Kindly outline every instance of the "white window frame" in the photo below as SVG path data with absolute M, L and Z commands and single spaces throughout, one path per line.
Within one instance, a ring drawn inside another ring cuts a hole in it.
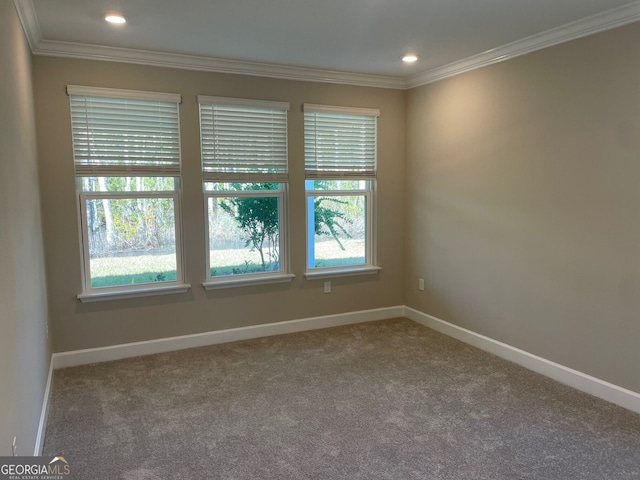
M 306 261 L 305 277 L 309 279 L 321 279 L 344 276 L 374 274 L 380 271 L 381 267 L 377 266 L 377 230 L 376 226 L 377 212 L 377 199 L 376 190 L 377 186 L 375 164 L 378 159 L 373 159 L 374 165 L 363 172 L 335 171 L 324 173 L 313 169 L 314 158 L 309 158 L 307 143 L 307 135 L 305 131 L 305 205 L 306 245 L 305 251 Z M 318 196 L 329 197 L 360 196 L 365 197 L 365 221 L 366 225 L 365 236 L 365 262 L 361 264 L 336 267 L 314 267 L 315 258 L 310 258 L 310 246 L 311 236 L 315 234 L 315 224 L 311 226 L 310 210 L 313 204 L 311 199 Z M 306 131 L 307 113 L 342 115 L 353 115 L 379 117 L 380 111 L 376 109 L 308 104 L 303 104 L 303 110 L 305 114 L 305 129 Z M 364 181 L 367 188 L 355 190 L 323 190 L 307 189 L 307 182 L 315 180 L 351 180 Z M 377 123 L 376 121 L 375 148 L 377 152 Z
M 166 167 L 130 166 L 119 172 L 111 171 L 109 166 L 78 164 L 76 157 L 76 152 L 74 147 L 74 159 L 76 159 L 76 191 L 78 211 L 78 223 L 81 252 L 82 293 L 76 296 L 83 303 L 167 294 L 186 293 L 190 287 L 184 280 L 181 209 L 181 175 L 178 167 Z M 130 285 L 119 285 L 107 287 L 92 287 L 91 278 L 87 205 L 90 200 L 145 199 L 156 199 L 158 198 L 169 198 L 173 200 L 175 234 L 176 280 Z M 83 190 L 82 177 L 141 177 L 168 176 L 174 179 L 174 189 L 166 191 L 146 191 L 112 192 L 104 191 L 88 192 Z M 182 97 L 177 94 L 113 89 L 68 85 L 67 90 L 68 96 L 105 97 L 124 100 L 129 99 L 168 102 L 179 104 Z M 178 109 L 178 151 L 180 142 L 179 123 L 179 106 Z
M 203 117 L 202 106 L 213 107 L 220 105 L 231 107 L 248 107 L 262 109 L 272 109 L 285 111 L 285 123 L 287 113 L 289 109 L 289 103 L 269 101 L 207 96 L 199 95 L 198 100 L 200 111 L 200 127 L 201 151 L 203 170 L 203 186 L 205 225 L 205 243 L 206 277 L 203 287 L 208 290 L 266 284 L 291 282 L 295 276 L 289 271 L 288 226 L 288 173 L 270 174 L 261 174 L 241 172 L 210 172 L 205 166 L 205 153 L 203 129 Z M 209 208 L 209 200 L 220 198 L 274 198 L 278 198 L 279 244 L 279 271 L 235 274 L 220 276 L 211 276 Z M 225 190 L 208 190 L 204 187 L 206 183 L 279 183 L 279 190 L 253 190 L 247 191 Z M 288 135 L 285 134 L 285 143 L 288 143 Z M 288 149 L 285 144 L 285 156 Z M 207 167 L 212 165 L 208 162 Z

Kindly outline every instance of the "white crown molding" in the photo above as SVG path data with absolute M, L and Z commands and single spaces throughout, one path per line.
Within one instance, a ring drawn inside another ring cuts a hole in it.
M 201 71 L 268 77 L 281 79 L 396 89 L 406 89 L 406 79 L 400 77 L 354 73 L 243 61 L 132 49 L 47 40 L 43 39 L 32 0 L 13 0 L 33 54 L 37 55 L 109 61 Z
M 251 62 L 169 53 L 46 40 L 42 37 L 32 0 L 13 0 L 33 54 L 38 55 L 120 62 L 192 70 L 265 77 L 292 80 L 396 89 L 409 89 L 436 82 L 440 80 L 572 40 L 632 23 L 640 20 L 640 0 L 513 42 L 450 64 L 406 77 L 400 77 L 343 72 L 283 65 Z
M 406 79 L 398 77 L 341 72 L 290 66 L 222 59 L 208 57 L 169 53 L 93 45 L 65 42 L 42 40 L 32 52 L 38 55 L 110 61 L 193 70 L 266 77 L 290 80 L 306 81 L 385 88 L 402 89 L 406 88 Z
M 32 51 L 35 49 L 42 40 L 40 27 L 38 21 L 32 1 L 33 0 L 13 0 L 18 15 L 21 22 L 28 42 Z
M 640 0 L 621 7 L 610 10 L 548 30 L 459 61 L 407 77 L 406 89 L 409 89 L 436 82 L 443 79 L 530 53 L 539 50 L 576 39 L 632 23 L 640 20 Z

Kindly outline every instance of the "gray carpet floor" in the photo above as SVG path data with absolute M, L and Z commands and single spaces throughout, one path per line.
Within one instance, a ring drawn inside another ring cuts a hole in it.
M 251 340 L 66 369 L 56 371 L 43 454 L 65 456 L 77 479 L 216 479 L 235 480 L 336 479 L 488 479 L 599 480 L 640 479 L 640 416 L 565 386 L 407 320 L 397 319 Z

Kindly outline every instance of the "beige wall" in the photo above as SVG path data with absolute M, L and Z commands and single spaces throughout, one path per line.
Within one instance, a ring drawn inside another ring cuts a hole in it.
M 35 98 L 42 181 L 43 213 L 51 313 L 54 326 L 54 347 L 56 351 L 66 351 L 330 314 L 403 304 L 403 281 L 404 181 L 405 104 L 403 91 L 290 81 L 103 62 L 42 57 L 34 57 Z M 85 304 L 79 303 L 75 296 L 81 291 L 80 261 L 68 98 L 64 91 L 67 84 L 182 93 L 181 122 L 184 196 L 183 215 L 187 281 L 193 285 L 189 294 L 153 297 Z M 296 278 L 291 284 L 257 286 L 205 292 L 201 285 L 205 275 L 205 240 L 201 186 L 197 94 L 283 101 L 290 102 L 289 127 L 291 264 Z M 308 281 L 303 278 L 305 259 L 303 128 L 301 106 L 303 102 L 377 108 L 382 111 L 379 121 L 378 260 L 383 269 L 379 275 L 333 279 L 333 293 L 326 295 L 322 291 L 322 281 Z
M 640 26 L 635 24 L 544 50 L 406 92 L 381 89 L 300 82 L 91 61 L 40 57 L 33 59 L 46 255 L 55 351 L 64 351 L 402 304 L 407 305 L 613 383 L 640 392 L 640 349 L 636 348 L 640 332 L 640 222 L 637 218 L 640 140 Z M 183 217 L 187 280 L 193 287 L 188 294 L 82 304 L 75 299 L 81 289 L 80 260 L 66 84 L 182 93 L 181 117 L 184 183 Z M 292 103 L 289 116 L 291 264 L 297 278 L 290 284 L 258 286 L 207 292 L 203 290 L 205 248 L 196 96 L 200 94 L 286 101 Z M 306 281 L 303 276 L 305 260 L 302 119 L 300 107 L 303 102 L 381 108 L 379 133 L 378 259 L 383 269 L 381 275 L 334 279 L 334 293 L 324 296 L 321 281 Z M 417 291 L 417 278 L 426 278 L 426 292 Z
M 12 438 L 17 435 L 19 455 L 33 455 L 34 448 L 49 366 L 50 351 L 46 337 L 47 307 L 39 195 L 36 145 L 32 91 L 31 55 L 13 4 L 10 0 L 0 0 L 0 140 L 0 425 L 0 456 L 10 455 Z
M 406 304 L 440 318 L 629 389 L 640 392 L 640 91 L 640 23 L 567 43 L 410 91 L 407 98 L 407 233 Z M 426 291 L 417 291 L 419 277 L 426 279 Z

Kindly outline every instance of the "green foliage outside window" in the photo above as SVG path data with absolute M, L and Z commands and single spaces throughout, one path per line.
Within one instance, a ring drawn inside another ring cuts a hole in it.
M 260 257 L 262 271 L 269 271 L 272 265 L 279 263 L 279 238 L 280 232 L 279 223 L 278 198 L 271 196 L 242 196 L 234 197 L 230 196 L 220 201 L 221 208 L 232 217 L 245 236 L 245 247 L 249 247 L 253 251 L 257 251 Z M 331 236 L 337 243 L 341 249 L 346 250 L 339 237 L 352 238 L 345 225 L 352 222 L 343 211 L 348 202 L 338 197 L 325 196 L 316 196 L 314 200 L 314 227 L 316 235 Z M 277 191 L 281 186 L 277 183 L 229 183 L 224 186 L 224 191 L 251 192 Z M 329 189 L 321 182 L 316 182 L 316 189 Z M 212 189 L 220 191 L 221 185 L 215 185 Z M 239 270 L 233 273 L 245 273 Z
M 175 245 L 174 209 L 173 198 L 135 198 L 91 199 L 87 205 L 87 215 L 89 242 L 92 255 L 98 257 L 121 251 L 159 249 Z M 83 177 L 83 192 L 130 192 L 134 193 L 153 192 L 172 192 L 175 187 L 175 180 L 171 177 Z
M 347 238 L 352 238 L 344 224 L 352 224 L 351 220 L 343 210 L 349 207 L 349 202 L 338 197 L 330 197 L 316 196 L 314 199 L 314 226 L 315 234 L 319 236 L 325 236 L 330 235 L 337 243 L 342 251 L 346 250 L 339 237 L 341 233 Z M 325 190 L 330 191 L 336 182 L 319 180 L 314 181 L 314 190 Z M 342 182 L 341 189 L 352 189 L 357 188 L 357 182 Z
M 337 243 L 342 251 L 346 250 L 338 235 L 343 234 L 346 238 L 351 238 L 351 234 L 346 229 L 344 225 L 337 220 L 341 220 L 348 224 L 353 222 L 342 212 L 330 207 L 333 205 L 346 205 L 349 203 L 337 197 L 314 197 L 314 223 L 315 234 L 319 236 L 330 235 Z
M 259 253 L 262 271 L 267 271 L 269 266 L 279 261 L 279 222 L 278 197 L 233 197 L 227 198 L 220 202 L 221 209 L 233 217 L 246 236 L 246 246 Z M 228 188 L 233 191 L 253 191 L 278 190 L 280 184 L 274 183 L 253 183 L 247 184 L 231 183 Z

